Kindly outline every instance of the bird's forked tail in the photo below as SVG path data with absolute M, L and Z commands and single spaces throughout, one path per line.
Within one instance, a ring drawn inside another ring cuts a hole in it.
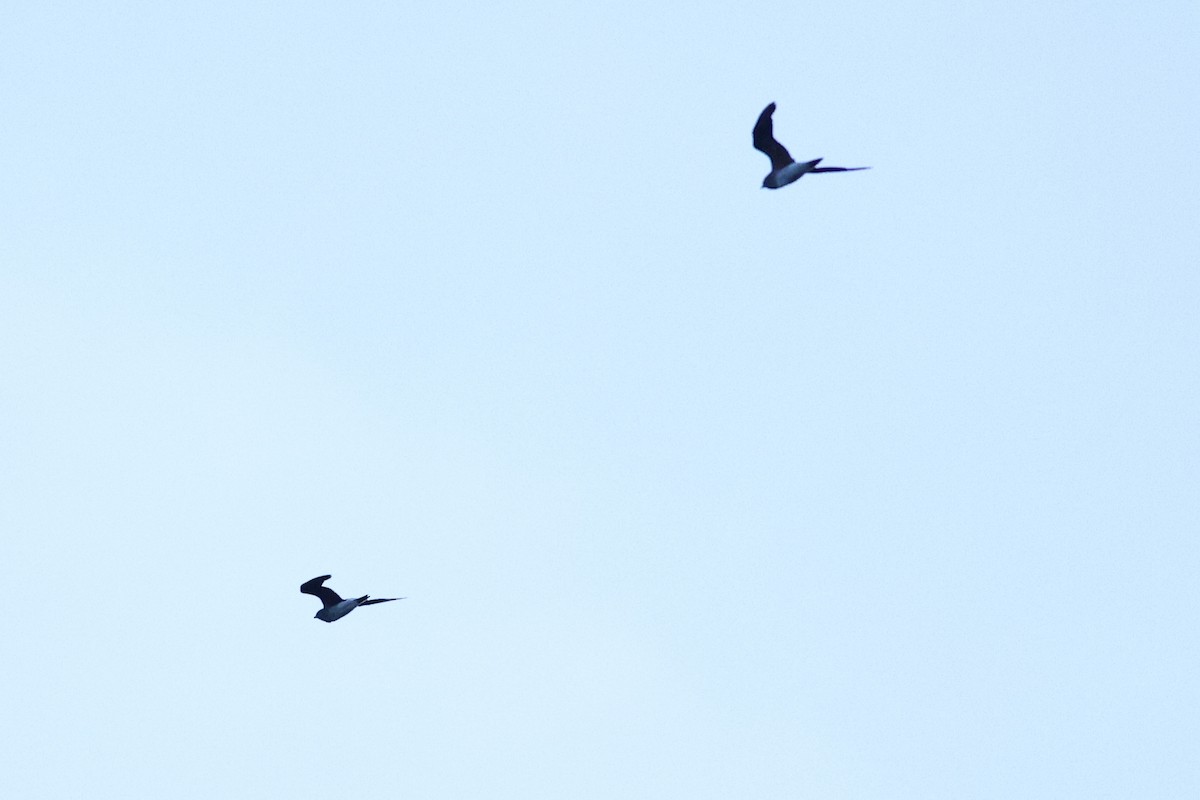
M 358 599 L 358 605 L 362 606 L 398 600 L 407 598 L 381 598 L 369 599 L 370 595 L 366 595 Z

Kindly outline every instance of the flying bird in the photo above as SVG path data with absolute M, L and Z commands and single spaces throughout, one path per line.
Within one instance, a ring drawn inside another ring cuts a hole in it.
M 869 169 L 869 167 L 850 168 L 838 167 L 818 167 L 821 158 L 802 163 L 796 163 L 785 147 L 774 138 L 772 116 L 777 104 L 771 102 L 760 114 L 753 131 L 753 147 L 770 157 L 772 170 L 763 180 L 762 188 L 776 189 L 796 181 L 807 173 L 855 171 Z
M 325 575 L 308 580 L 300 586 L 301 593 L 310 594 L 320 599 L 323 605 L 322 609 L 315 614 L 315 618 L 328 622 L 333 622 L 345 616 L 357 607 L 407 598 L 380 598 L 370 599 L 369 594 L 358 598 L 343 599 L 332 589 L 321 585 L 332 576 Z

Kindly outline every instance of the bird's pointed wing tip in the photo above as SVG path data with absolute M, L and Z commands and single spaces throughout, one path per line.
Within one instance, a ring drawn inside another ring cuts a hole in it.
M 320 584 L 332 577 L 330 574 L 316 577 L 304 582 L 301 586 L 301 593 L 307 593 L 310 588 L 320 588 Z

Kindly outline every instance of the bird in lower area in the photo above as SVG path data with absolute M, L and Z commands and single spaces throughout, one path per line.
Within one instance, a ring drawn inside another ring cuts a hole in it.
M 333 622 L 347 615 L 357 607 L 407 598 L 377 598 L 371 599 L 368 594 L 358 598 L 343 599 L 332 589 L 321 585 L 332 576 L 324 575 L 312 579 L 302 584 L 300 588 L 301 593 L 310 594 L 320 599 L 323 605 L 322 609 L 315 614 L 315 618 L 328 622 Z
M 839 172 L 864 170 L 870 167 L 849 168 L 839 167 L 818 167 L 821 158 L 802 163 L 795 162 L 785 147 L 774 138 L 772 116 L 777 104 L 772 102 L 761 112 L 753 131 L 753 147 L 770 157 L 772 171 L 763 179 L 762 188 L 776 189 L 796 181 L 807 173 Z

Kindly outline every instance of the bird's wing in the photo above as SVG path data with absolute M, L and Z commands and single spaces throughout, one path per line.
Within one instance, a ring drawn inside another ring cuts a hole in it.
M 386 602 L 397 600 L 407 599 L 403 597 L 401 598 L 376 598 L 363 600 L 359 605 L 367 605 Z
M 819 167 L 811 170 L 811 172 L 829 172 L 852 171 L 857 171 L 870 169 L 870 167 L 853 168 L 831 167 Z
M 302 584 L 300 588 L 301 593 L 309 594 L 315 596 L 320 599 L 325 607 L 335 605 L 343 600 L 335 591 L 330 588 L 322 586 L 323 582 L 331 577 L 331 574 L 314 578 Z
M 772 116 L 777 104 L 772 102 L 761 113 L 755 125 L 753 132 L 753 147 L 770 157 L 773 170 L 777 170 L 794 162 L 787 150 L 773 137 L 773 123 Z

